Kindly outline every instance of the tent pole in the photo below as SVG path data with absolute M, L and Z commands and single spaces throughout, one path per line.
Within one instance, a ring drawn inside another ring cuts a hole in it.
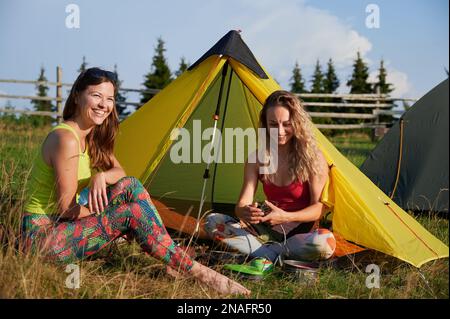
M 228 67 L 228 61 L 226 61 L 222 70 L 222 75 L 217 104 L 215 112 L 213 117 L 214 123 L 213 133 L 210 145 L 209 157 L 207 162 L 207 166 L 205 169 L 203 176 L 203 183 L 202 192 L 200 200 L 199 210 L 198 210 L 196 226 L 194 232 L 194 234 L 199 232 L 201 215 L 205 199 L 205 194 L 207 181 L 210 177 L 209 173 L 209 169 L 212 158 L 211 153 L 215 140 L 215 134 L 220 113 L 220 107 L 222 99 L 222 96 L 225 79 L 227 73 Z
M 225 121 L 230 91 L 232 78 L 233 74 L 233 69 L 231 69 L 229 78 L 228 83 L 227 91 L 225 100 L 223 116 L 222 123 L 220 130 L 220 131 L 223 135 Z M 217 169 L 217 160 L 214 165 L 214 171 L 213 176 L 212 183 L 211 202 L 213 206 L 214 204 L 214 197 L 215 181 Z
M 403 147 L 403 137 L 404 125 L 404 121 L 402 117 L 400 120 L 400 128 L 399 126 L 400 132 L 399 150 L 399 154 L 397 164 L 397 168 L 395 181 L 392 193 L 390 197 L 392 199 L 393 199 L 397 188 L 400 174 L 401 168 L 402 159 Z

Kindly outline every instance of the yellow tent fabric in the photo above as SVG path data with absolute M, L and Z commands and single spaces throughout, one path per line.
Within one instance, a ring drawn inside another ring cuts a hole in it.
M 139 177 L 142 181 L 146 180 L 164 155 L 170 144 L 170 135 L 173 128 L 183 127 L 187 119 L 195 108 L 200 99 L 224 64 L 225 60 L 218 57 L 211 57 L 201 65 L 193 72 L 185 72 L 181 76 L 120 124 L 120 128 L 115 148 L 115 152 L 129 175 Z
M 172 143 L 170 136 L 172 129 L 184 127 L 198 106 L 208 93 L 215 79 L 219 78 L 222 69 L 227 60 L 235 76 L 234 81 L 241 81 L 242 100 L 240 107 L 249 109 L 247 124 L 256 128 L 256 119 L 262 105 L 269 94 L 281 88 L 270 76 L 266 79 L 262 79 L 240 62 L 230 57 L 222 55 L 212 55 L 191 70 L 184 73 L 127 119 L 121 123 L 115 150 L 116 155 L 128 174 L 139 177 L 142 182 L 147 184 L 163 160 Z M 448 257 L 450 249 L 425 229 L 412 217 L 393 202 L 331 144 L 318 130 L 314 129 L 317 140 L 331 168 L 329 181 L 322 195 L 322 200 L 333 213 L 333 230 L 339 233 L 347 240 L 368 248 L 376 250 L 398 258 L 418 267 L 433 259 Z M 235 185 L 243 183 L 241 178 Z M 201 179 L 200 175 L 191 178 Z

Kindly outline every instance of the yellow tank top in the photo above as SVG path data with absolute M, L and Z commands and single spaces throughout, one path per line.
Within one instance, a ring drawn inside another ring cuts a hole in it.
M 34 160 L 31 172 L 27 182 L 27 195 L 28 197 L 24 208 L 25 212 L 50 215 L 56 213 L 56 189 L 54 172 L 53 168 L 44 161 L 42 153 L 42 143 L 37 154 Z M 58 129 L 65 129 L 71 131 L 75 136 L 79 144 L 78 182 L 76 197 L 78 203 L 79 194 L 82 189 L 88 185 L 91 175 L 90 159 L 88 153 L 87 146 L 84 154 L 81 149 L 81 144 L 78 135 L 72 127 L 64 123 L 61 123 L 53 128 L 51 132 Z

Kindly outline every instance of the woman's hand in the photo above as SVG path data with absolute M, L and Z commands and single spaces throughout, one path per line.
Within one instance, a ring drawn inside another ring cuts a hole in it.
M 258 224 L 261 220 L 261 219 L 264 215 L 263 211 L 259 208 L 258 208 L 256 203 L 249 205 L 247 205 L 241 209 L 241 214 L 240 218 L 249 223 L 254 224 Z
M 286 212 L 273 204 L 269 201 L 265 200 L 265 204 L 270 207 L 271 211 L 272 212 L 268 213 L 265 217 L 260 218 L 260 222 L 267 222 L 272 226 L 287 222 L 288 221 L 287 217 L 288 217 Z
M 99 213 L 103 212 L 105 208 L 108 204 L 107 191 L 106 192 L 107 185 L 105 175 L 103 172 L 100 172 L 91 177 L 90 185 L 89 190 L 89 195 L 88 199 L 89 209 L 91 213 Z

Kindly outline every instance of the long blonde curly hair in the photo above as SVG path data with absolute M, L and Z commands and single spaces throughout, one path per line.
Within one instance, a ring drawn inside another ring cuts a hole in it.
M 299 98 L 290 92 L 282 90 L 279 90 L 272 93 L 266 100 L 260 113 L 260 127 L 266 128 L 266 141 L 269 141 L 269 130 L 267 124 L 267 110 L 278 105 L 284 107 L 289 111 L 291 124 L 293 128 L 294 135 L 290 141 L 289 154 L 289 171 L 293 179 L 302 182 L 309 181 L 315 176 L 321 174 L 321 170 L 318 153 L 320 152 L 312 130 L 312 122 L 311 118 L 304 108 Z M 273 182 L 275 174 L 265 174 L 262 176 L 263 180 L 268 180 Z M 266 144 L 266 151 L 271 159 L 273 154 L 270 154 L 270 146 Z

